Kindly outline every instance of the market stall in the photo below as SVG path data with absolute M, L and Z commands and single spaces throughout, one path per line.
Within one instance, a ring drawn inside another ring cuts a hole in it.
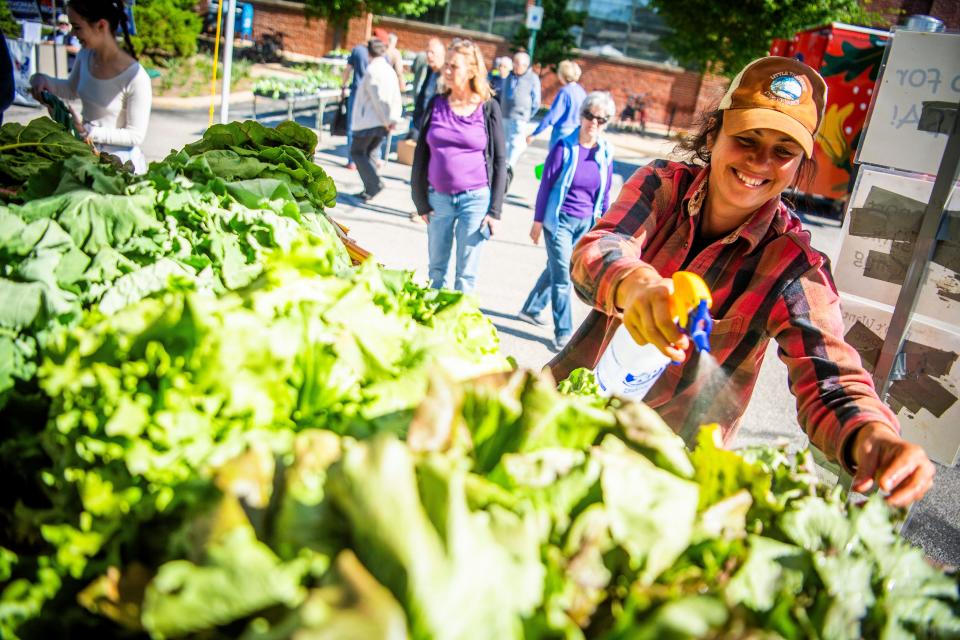
M 337 188 L 313 158 L 317 137 L 291 121 L 272 129 L 255 122 L 214 125 L 199 139 L 134 177 L 45 119 L 0 128 L 0 363 L 0 481 L 0 636 L 15 638 L 103 637 L 200 638 L 436 638 L 953 637 L 960 632 L 958 576 L 932 564 L 894 532 L 898 516 L 877 495 L 859 506 L 817 479 L 809 456 L 767 446 L 734 453 L 718 448 L 712 426 L 703 428 L 693 452 L 646 405 L 602 397 L 590 373 L 580 370 L 559 385 L 543 374 L 513 370 L 492 325 L 469 295 L 425 288 L 410 273 L 391 270 L 367 258 L 328 216 Z

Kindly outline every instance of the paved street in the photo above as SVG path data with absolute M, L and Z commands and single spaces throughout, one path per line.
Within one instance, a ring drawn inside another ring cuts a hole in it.
M 546 136 L 527 152 L 518 168 L 497 235 L 483 249 L 477 291 L 479 304 L 498 329 L 504 353 L 513 356 L 520 366 L 539 369 L 551 358 L 552 327 L 535 327 L 514 318 L 545 262 L 544 247 L 533 245 L 527 235 L 532 218 L 537 185 L 532 169 L 546 156 Z M 387 189 L 366 205 L 358 206 L 346 195 L 362 189 L 358 174 L 345 168 L 345 138 L 324 136 L 315 159 L 332 176 L 342 197 L 330 215 L 351 228 L 351 236 L 386 266 L 415 270 L 419 281 L 426 282 L 427 257 L 425 225 L 410 220 L 409 168 L 391 161 L 382 173 Z M 795 419 L 795 403 L 787 388 L 785 367 L 776 356 L 776 346 L 771 344 L 761 376 L 737 442 L 743 444 L 788 440 L 793 447 L 805 446 L 806 441 Z M 905 534 L 923 546 L 933 559 L 952 564 L 960 564 L 960 474 L 956 469 L 939 468 L 935 489 L 914 510 Z M 207 111 L 154 111 L 144 151 L 148 160 L 161 159 L 168 151 L 200 137 L 207 124 Z M 653 158 L 667 156 L 673 146 L 662 137 L 610 136 L 617 149 L 615 171 L 622 180 Z M 838 222 L 809 216 L 806 220 L 817 248 L 835 257 L 841 241 Z M 5 113 L 5 121 L 26 121 L 39 115 L 39 111 L 16 107 Z M 233 105 L 230 115 L 237 120 L 251 116 L 250 104 Z M 588 311 L 578 300 L 574 305 L 574 326 L 578 325 Z M 303 113 L 298 122 L 310 127 L 313 123 L 313 113 Z M 274 125 L 281 120 L 279 113 L 265 121 Z

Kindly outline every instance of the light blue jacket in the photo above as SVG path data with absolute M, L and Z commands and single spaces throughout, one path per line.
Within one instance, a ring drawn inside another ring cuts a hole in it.
M 572 183 L 578 162 L 579 148 L 579 127 L 570 134 L 559 141 L 557 145 L 562 145 L 562 157 L 560 173 L 557 180 L 553 184 L 544 210 L 543 227 L 552 233 L 556 232 L 561 206 L 565 199 Z M 598 148 L 595 158 L 599 166 L 600 178 L 600 188 L 594 204 L 593 218 L 595 222 L 603 213 L 604 202 L 607 198 L 610 186 L 609 179 L 611 166 L 613 162 L 613 148 L 602 136 L 598 141 Z

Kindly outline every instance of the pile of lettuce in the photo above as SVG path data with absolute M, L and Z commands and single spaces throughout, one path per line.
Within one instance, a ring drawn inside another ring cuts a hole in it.
M 316 136 L 291 122 L 272 129 L 248 122 L 210 128 L 202 139 L 152 165 L 145 176 L 133 176 L 82 155 L 54 158 L 51 171 L 30 178 L 35 200 L 0 207 L 0 480 L 6 489 L 0 503 L 0 635 L 34 637 L 29 625 L 47 620 L 49 612 L 76 606 L 76 586 L 88 576 L 88 558 L 109 559 L 135 540 L 139 521 L 179 510 L 181 485 L 196 483 L 204 467 L 237 454 L 255 437 L 290 438 L 294 429 L 316 424 L 348 431 L 399 428 L 425 390 L 427 365 L 440 363 L 466 376 L 509 368 L 498 352 L 497 333 L 472 302 L 458 293 L 432 291 L 413 283 L 411 274 L 381 269 L 371 261 L 354 268 L 362 254 L 324 214 L 337 195 L 331 180 L 312 160 Z M 110 340 L 150 325 L 156 338 L 146 352 Z M 163 383 L 147 399 L 143 385 L 128 387 L 133 369 Z M 71 405 L 77 389 L 94 391 L 103 407 Z M 73 338 L 87 331 L 106 340 L 91 353 Z M 87 438 L 83 432 L 95 416 L 110 417 Z M 44 357 L 52 374 L 60 383 L 36 375 Z M 139 421 L 143 411 L 160 419 L 153 427 Z M 188 363 L 177 350 L 197 347 Z M 237 370 L 247 357 L 248 376 Z M 76 462 L 91 463 L 88 474 Z
M 718 448 L 708 427 L 692 455 L 648 407 L 560 394 L 550 380 L 520 370 L 459 382 L 431 367 L 429 391 L 399 420 L 380 421 L 385 405 L 328 429 L 302 406 L 305 397 L 326 398 L 321 386 L 294 376 L 253 398 L 249 379 L 265 368 L 282 370 L 284 348 L 268 355 L 251 348 L 231 361 L 234 388 L 193 366 L 199 354 L 218 367 L 221 341 L 184 318 L 181 304 L 197 304 L 195 296 L 170 294 L 158 310 L 146 300 L 108 322 L 92 318 L 57 347 L 41 375 L 45 388 L 60 398 L 45 440 L 58 462 L 50 477 L 56 512 L 72 521 L 39 525 L 56 554 L 39 560 L 46 577 L 26 575 L 39 562 L 6 552 L 11 580 L 3 594 L 4 609 L 23 611 L 30 603 L 9 596 L 41 591 L 47 579 L 56 587 L 44 608 L 8 630 L 24 638 L 81 635 L 169 638 L 831 638 L 948 638 L 960 633 L 958 580 L 927 564 L 922 552 L 897 537 L 891 513 L 878 496 L 855 508 L 815 478 L 808 456 L 794 457 L 769 447 L 736 454 Z M 290 305 L 277 304 L 278 287 L 267 284 L 245 304 L 226 300 L 212 312 L 214 327 L 244 307 L 279 316 L 276 330 L 234 323 L 245 343 L 255 336 L 311 353 L 359 341 L 350 327 L 334 325 L 329 336 L 293 327 Z M 377 295 L 368 279 L 362 295 Z M 364 394 L 378 386 L 359 381 Z
M 312 131 L 288 122 L 273 130 L 252 122 L 212 126 L 201 140 L 151 166 L 147 175 L 136 177 L 100 163 L 90 154 L 69 155 L 57 160 L 49 179 L 30 186 L 37 197 L 23 204 L 0 205 L 0 409 L 17 384 L 31 381 L 36 371 L 38 346 L 52 330 L 78 322 L 82 310 L 95 306 L 108 313 L 165 287 L 172 276 L 197 283 L 217 293 L 245 286 L 260 273 L 265 250 L 289 248 L 304 232 L 335 240 L 339 232 L 322 212 L 334 202 L 336 193 L 331 179 L 311 160 L 317 140 Z M 351 263 L 346 248 L 333 241 L 338 267 L 345 268 Z M 0 161 L 5 164 L 11 158 L 0 149 Z

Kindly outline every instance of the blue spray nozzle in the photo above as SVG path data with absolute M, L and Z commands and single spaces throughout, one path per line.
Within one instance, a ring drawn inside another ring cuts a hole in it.
M 698 304 L 690 313 L 688 319 L 688 334 L 692 340 L 698 351 L 710 352 L 710 344 L 709 339 L 713 325 L 713 321 L 709 311 L 707 300 L 701 299 Z

